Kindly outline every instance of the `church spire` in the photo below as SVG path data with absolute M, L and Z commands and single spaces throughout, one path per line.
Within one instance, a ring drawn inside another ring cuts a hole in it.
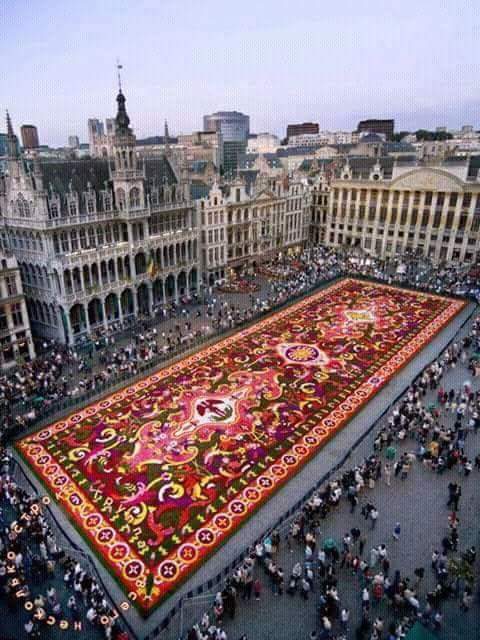
M 126 134 L 130 133 L 129 125 L 130 121 L 128 114 L 127 115 L 125 104 L 126 100 L 121 89 L 116 98 L 118 106 L 117 113 L 115 120 L 115 128 L 117 134 Z
M 13 130 L 12 124 L 9 112 L 7 109 L 6 113 L 7 131 L 7 151 L 8 157 L 13 158 L 17 158 L 19 154 L 18 153 L 18 143 L 17 138 Z
M 168 153 L 170 149 L 169 142 L 169 137 L 168 124 L 166 119 L 165 118 L 164 131 L 164 137 L 165 153 Z
M 130 120 L 125 108 L 126 99 L 122 91 L 120 71 L 123 67 L 117 59 L 117 68 L 119 91 L 116 100 L 118 105 L 116 118 L 115 119 L 115 133 L 122 135 L 130 134 L 132 132 L 129 128 Z

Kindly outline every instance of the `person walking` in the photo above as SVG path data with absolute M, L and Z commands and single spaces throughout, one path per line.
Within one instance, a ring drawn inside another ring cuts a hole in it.
M 400 537 L 401 530 L 401 526 L 399 522 L 398 521 L 395 525 L 392 536 L 394 540 L 398 541 Z
M 388 461 L 384 466 L 383 473 L 385 482 L 388 487 L 392 486 L 391 485 L 391 478 L 392 472 L 391 465 Z

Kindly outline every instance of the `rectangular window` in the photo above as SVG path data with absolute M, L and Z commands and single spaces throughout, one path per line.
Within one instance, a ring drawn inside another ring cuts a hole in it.
M 11 311 L 13 323 L 15 327 L 22 326 L 23 324 L 23 318 L 21 309 L 21 305 L 20 303 L 16 303 L 11 306 Z
M 465 230 L 468 217 L 469 216 L 465 213 L 463 213 L 460 217 L 458 229 L 461 230 Z
M 463 196 L 462 207 L 465 208 L 469 208 L 471 203 L 472 197 L 472 193 L 465 193 Z
M 456 193 L 452 193 L 450 194 L 449 205 L 450 207 L 454 207 L 456 206 L 458 194 Z
M 8 362 L 14 359 L 13 344 L 12 346 L 10 335 L 0 339 L 0 352 L 4 362 Z
M 426 206 L 430 206 L 432 203 L 432 192 L 426 192 L 425 197 L 425 204 Z
M 6 312 L 6 310 L 4 306 L 0 306 L 0 331 L 5 331 L 8 327 Z
M 15 275 L 11 274 L 5 277 L 5 281 L 7 290 L 7 295 L 10 296 L 16 295 L 18 291 L 17 288 L 16 278 Z

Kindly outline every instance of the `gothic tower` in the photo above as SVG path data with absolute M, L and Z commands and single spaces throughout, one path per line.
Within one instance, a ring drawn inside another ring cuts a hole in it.
M 136 145 L 136 139 L 130 127 L 130 120 L 125 107 L 126 99 L 120 87 L 116 100 L 118 105 L 115 121 L 115 132 L 112 151 L 114 164 L 111 172 L 114 188 L 115 198 L 117 207 L 122 210 L 140 209 L 145 208 L 144 179 L 144 170 L 138 167 L 138 161 L 135 149 Z

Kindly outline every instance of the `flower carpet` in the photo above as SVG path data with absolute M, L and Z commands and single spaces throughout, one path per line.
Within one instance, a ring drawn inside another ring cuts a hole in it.
M 465 306 L 462 301 L 349 279 L 345 279 L 112 395 L 56 423 L 19 440 L 15 446 L 76 527 L 145 616 L 164 600 L 264 502 L 308 461 L 358 410 Z
M 229 281 L 224 284 L 217 287 L 218 291 L 224 293 L 254 293 L 260 291 L 260 285 L 254 281 L 241 278 L 237 278 Z

